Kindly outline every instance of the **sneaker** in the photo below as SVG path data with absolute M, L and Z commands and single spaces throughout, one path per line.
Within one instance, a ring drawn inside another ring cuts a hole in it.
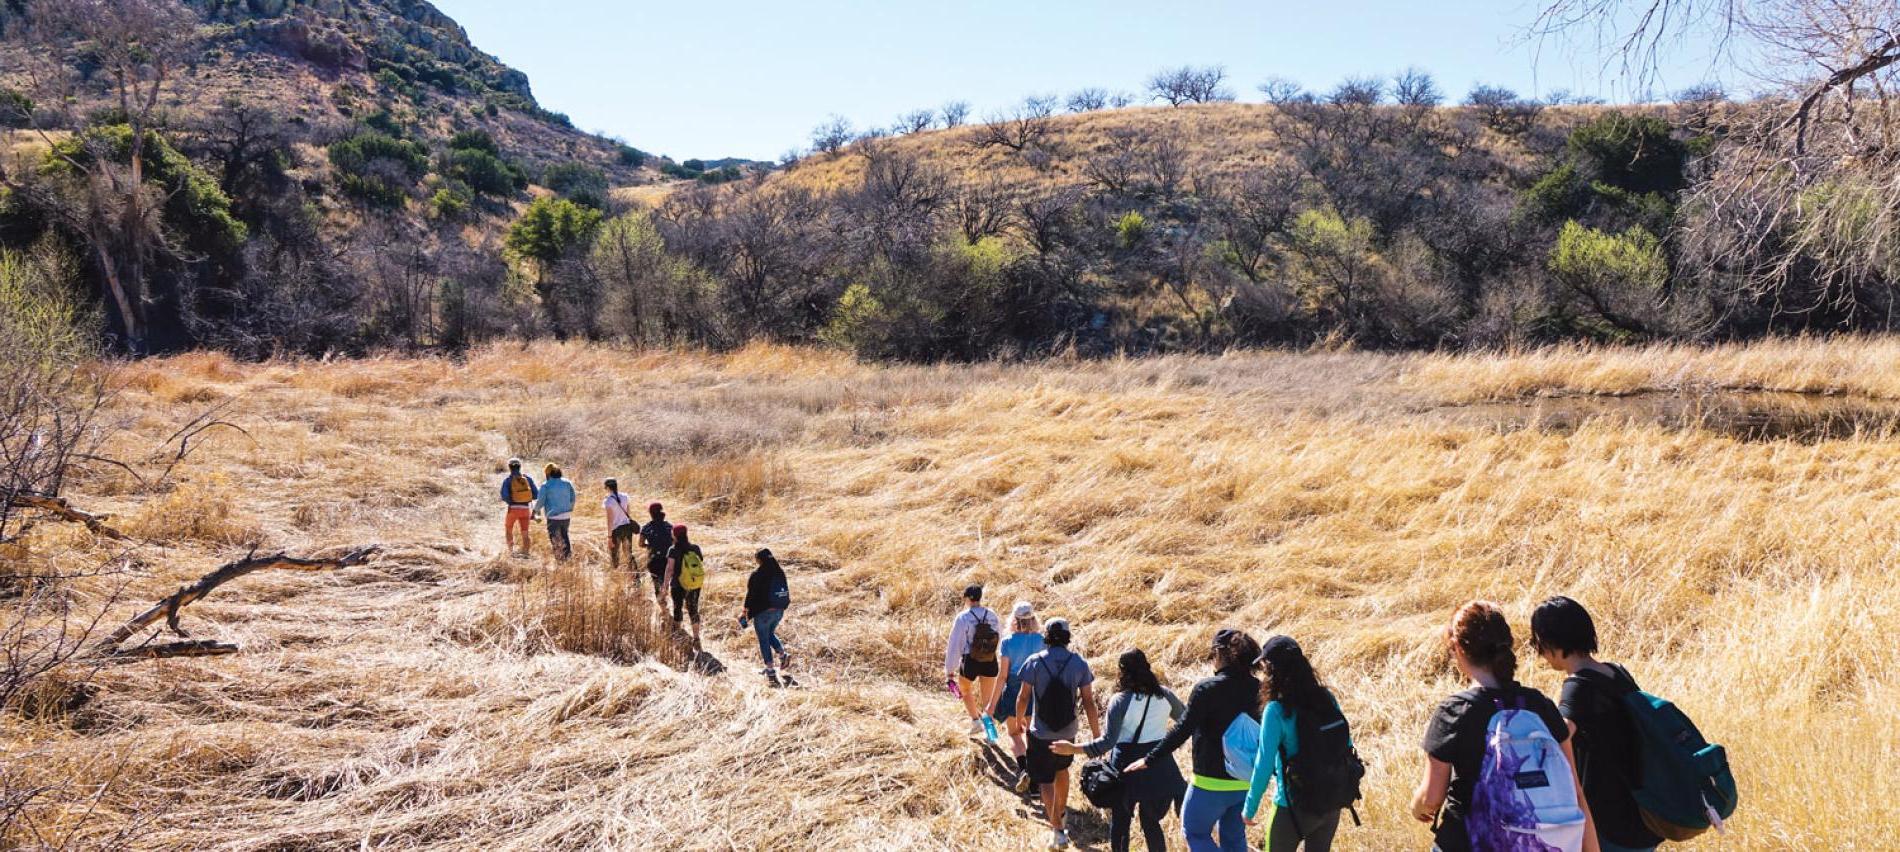
M 1061 830 L 1055 830 L 1052 834 L 1049 844 L 1050 849 L 1064 849 L 1070 846 L 1070 841 L 1065 831 Z
M 1026 772 L 1020 772 L 1018 778 L 1014 785 L 1014 790 L 1017 794 L 1024 795 L 1028 794 L 1032 786 L 1032 781 Z
M 766 667 L 760 671 L 760 674 L 769 678 L 775 677 L 777 673 L 776 670 L 771 667 Z
M 984 737 L 985 733 L 984 727 L 978 719 L 971 719 L 968 735 L 974 738 L 979 738 Z

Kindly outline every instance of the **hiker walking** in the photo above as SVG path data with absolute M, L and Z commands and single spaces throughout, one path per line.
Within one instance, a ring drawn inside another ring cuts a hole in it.
M 500 496 L 505 506 L 504 525 L 506 545 L 510 553 L 527 556 L 531 550 L 529 528 L 533 512 L 532 506 L 538 495 L 538 488 L 531 478 L 521 473 L 522 461 L 518 458 L 511 458 L 507 463 L 509 474 L 501 481 Z M 518 526 L 521 538 L 520 551 L 516 550 L 515 537 Z
M 1472 686 L 1441 701 L 1429 722 L 1422 744 L 1428 758 L 1424 776 L 1412 800 L 1412 816 L 1423 824 L 1436 822 L 1435 845 L 1442 852 L 1500 849 L 1514 840 L 1561 852 L 1596 852 L 1598 847 L 1576 774 L 1569 728 L 1557 707 L 1538 691 L 1516 683 L 1513 638 L 1505 617 L 1495 604 L 1475 600 L 1456 611 L 1446 635 L 1453 661 Z M 1522 772 L 1526 764 L 1539 768 Z
M 740 624 L 742 629 L 750 622 L 755 632 L 764 664 L 763 674 L 769 679 L 776 681 L 778 674 L 789 665 L 789 656 L 777 636 L 777 630 L 791 601 L 788 578 L 770 549 L 761 549 L 754 555 L 758 565 L 748 578 L 746 596 L 743 603 Z M 774 653 L 778 656 L 775 669 Z
M 1223 739 L 1238 717 L 1246 716 L 1257 724 L 1259 683 L 1252 673 L 1252 663 L 1261 651 L 1254 639 L 1238 629 L 1224 628 L 1217 632 L 1211 645 L 1215 674 L 1197 683 L 1191 691 L 1182 720 L 1169 730 L 1147 757 L 1128 766 L 1126 773 L 1139 773 L 1192 739 L 1192 772 L 1182 809 L 1183 829 L 1190 852 L 1246 852 L 1247 836 L 1242 810 L 1249 785 L 1247 767 L 1229 768 Z
M 650 519 L 640 531 L 640 543 L 647 552 L 647 570 L 650 576 L 656 602 L 662 610 L 666 607 L 668 583 L 666 579 L 668 562 L 673 543 L 673 527 L 667 519 L 662 504 L 655 502 L 648 505 Z
M 1109 756 L 1109 762 L 1119 770 L 1148 755 L 1169 729 L 1171 722 L 1182 717 L 1186 708 L 1177 696 L 1161 684 L 1143 650 L 1129 649 L 1118 657 L 1117 691 L 1108 704 L 1106 729 L 1099 739 L 1083 743 L 1057 742 L 1051 748 L 1058 754 L 1085 754 L 1091 757 Z M 1138 815 L 1147 851 L 1166 852 L 1166 837 L 1161 821 L 1183 796 L 1187 784 L 1171 755 L 1160 755 L 1141 772 L 1123 776 L 1121 800 L 1110 807 L 1110 852 L 1129 852 L 1133 825 Z
M 602 483 L 607 493 L 602 503 L 610 535 L 609 544 L 610 570 L 618 570 L 623 551 L 626 556 L 627 565 L 630 570 L 636 565 L 633 550 L 633 541 L 638 527 L 630 513 L 630 497 L 619 492 L 617 479 L 609 478 Z
M 994 720 L 1004 724 L 1010 737 L 1018 774 L 1014 790 L 1018 793 L 1028 793 L 1031 784 L 1026 765 L 1028 717 L 1015 712 L 1018 697 L 1022 688 L 1021 673 L 1029 658 L 1045 648 L 1033 606 L 1029 601 L 1018 600 L 1011 609 L 1011 635 L 1002 640 L 998 648 L 999 666 L 1004 683 L 991 714 Z
M 1558 708 L 1566 723 L 1584 796 L 1602 852 L 1651 852 L 1664 840 L 1646 825 L 1633 794 L 1640 771 L 1637 759 L 1642 741 L 1623 699 L 1640 689 L 1626 668 L 1597 660 L 1598 640 L 1594 621 L 1582 605 L 1569 597 L 1548 598 L 1533 611 L 1530 624 L 1532 648 L 1548 667 L 1565 674 Z
M 1339 824 L 1341 810 L 1359 798 L 1359 782 L 1365 771 L 1352 747 L 1348 725 L 1334 695 L 1321 684 L 1302 649 L 1293 638 L 1282 635 L 1268 639 L 1257 662 L 1261 675 L 1260 697 L 1263 704 L 1259 735 L 1242 818 L 1253 826 L 1269 782 L 1274 786 L 1273 813 L 1268 821 L 1267 852 L 1329 852 Z M 1297 791 L 1289 787 L 1290 777 L 1299 784 Z
M 556 558 L 565 562 L 571 555 L 570 524 L 577 497 L 572 484 L 566 480 L 560 467 L 552 462 L 544 466 L 544 481 L 539 489 L 536 502 L 540 514 L 544 517 L 551 548 Z
M 1031 719 L 1026 763 L 1031 780 L 1037 784 L 1051 836 L 1049 848 L 1065 849 L 1070 843 L 1064 827 L 1073 756 L 1057 753 L 1052 746 L 1059 742 L 1073 742 L 1079 732 L 1078 708 L 1086 715 L 1092 740 L 1102 739 L 1101 721 L 1092 690 L 1094 676 L 1086 660 L 1068 650 L 1073 635 L 1066 619 L 1057 618 L 1047 621 L 1042 635 L 1047 648 L 1029 658 L 1022 673 L 1023 688 L 1018 695 L 1016 712 Z
M 982 584 L 971 584 L 962 591 L 962 599 L 967 606 L 953 621 L 945 652 L 946 681 L 961 698 L 970 720 L 969 736 L 985 737 L 994 723 L 989 713 L 995 702 L 999 670 L 997 652 L 1000 643 L 1001 625 L 995 613 L 981 605 L 984 590 Z
M 676 628 L 682 625 L 682 609 L 690 616 L 692 637 L 696 649 L 700 644 L 701 617 L 700 612 L 700 594 L 705 581 L 704 557 L 700 548 L 689 541 L 687 526 L 674 525 L 671 534 L 672 543 L 666 564 L 666 582 L 671 591 L 672 619 Z

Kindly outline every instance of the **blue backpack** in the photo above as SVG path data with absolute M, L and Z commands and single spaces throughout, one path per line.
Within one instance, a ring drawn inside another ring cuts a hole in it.
M 1246 713 L 1239 713 L 1223 734 L 1222 741 L 1225 768 L 1229 776 L 1235 779 L 1250 779 L 1258 750 L 1261 731 L 1260 721 Z

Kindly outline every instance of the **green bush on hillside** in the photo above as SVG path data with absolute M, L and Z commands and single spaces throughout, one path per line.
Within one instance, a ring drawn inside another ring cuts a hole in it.
M 428 154 L 419 144 L 395 138 L 375 130 L 368 130 L 330 145 L 327 157 L 340 174 L 340 183 L 346 193 L 374 206 L 388 208 L 400 207 L 416 183 L 428 170 Z
M 578 162 L 566 162 L 549 166 L 543 171 L 542 185 L 564 197 L 586 206 L 601 209 L 605 208 L 609 184 L 606 174 L 594 166 Z
M 602 221 L 602 212 L 559 198 L 541 198 L 535 200 L 509 230 L 505 240 L 505 247 L 516 256 L 535 263 L 544 269 L 563 259 L 573 250 L 589 243 Z

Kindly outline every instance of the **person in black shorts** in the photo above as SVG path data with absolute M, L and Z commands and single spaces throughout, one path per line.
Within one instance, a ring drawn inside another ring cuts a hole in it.
M 1648 828 L 1632 795 L 1639 775 L 1638 736 L 1628 711 L 1622 705 L 1623 697 L 1640 689 L 1626 668 L 1594 659 L 1599 644 L 1592 616 L 1575 600 L 1560 596 L 1545 600 L 1532 612 L 1531 623 L 1531 647 L 1548 667 L 1566 674 L 1558 706 L 1572 737 L 1577 770 L 1602 852 L 1651 852 L 1664 840 Z
M 648 505 L 650 520 L 641 530 L 639 536 L 641 545 L 647 552 L 647 570 L 651 578 L 655 599 L 663 608 L 666 603 L 666 570 L 668 557 L 672 546 L 672 525 L 667 520 L 662 504 L 655 502 Z
M 1016 712 L 1031 718 L 1025 765 L 1032 782 L 1037 783 L 1051 835 L 1050 847 L 1060 849 L 1070 844 L 1064 827 L 1073 755 L 1056 753 L 1051 746 L 1060 741 L 1073 742 L 1079 732 L 1080 717 L 1086 716 L 1092 739 L 1102 738 L 1101 720 L 1092 689 L 1094 676 L 1086 660 L 1070 651 L 1071 631 L 1066 619 L 1049 619 L 1044 628 L 1045 650 L 1030 657 L 1021 673 L 1022 688 L 1018 694 Z

